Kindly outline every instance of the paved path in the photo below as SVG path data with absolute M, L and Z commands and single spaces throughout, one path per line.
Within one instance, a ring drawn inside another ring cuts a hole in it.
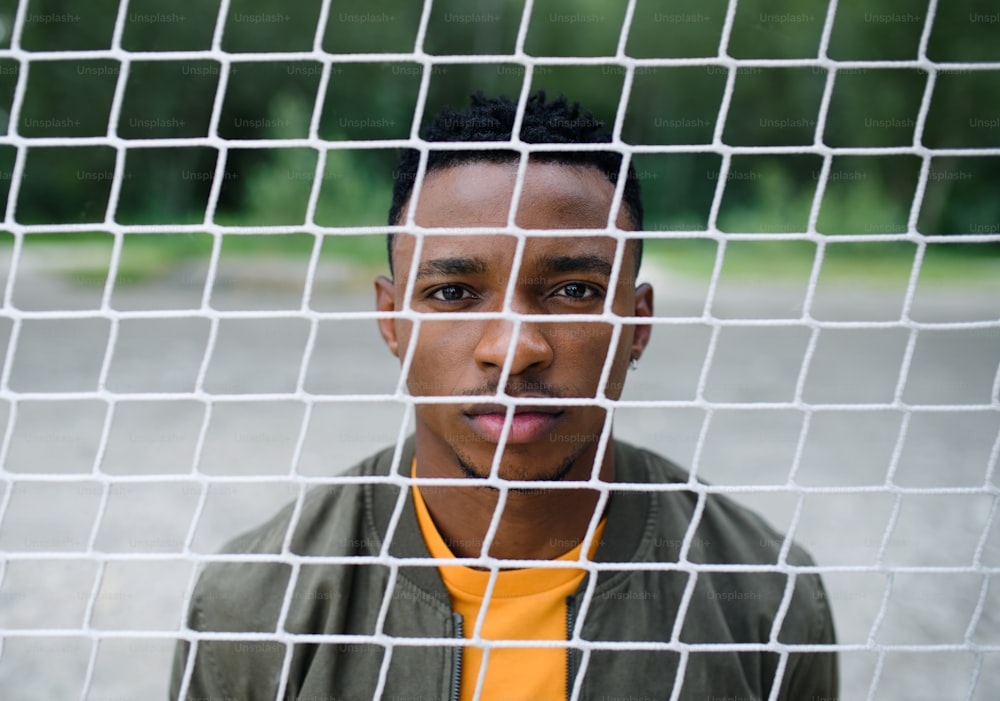
M 713 483 L 751 488 L 734 497 L 761 510 L 781 529 L 788 529 L 798 506 L 802 509 L 794 535 L 825 567 L 883 565 L 882 571 L 826 573 L 841 643 L 1000 646 L 1000 584 L 987 589 L 975 566 L 1000 568 L 1000 514 L 984 534 L 995 500 L 984 490 L 993 453 L 991 485 L 1000 485 L 995 451 L 1000 427 L 996 393 L 1000 327 L 920 332 L 908 373 L 899 384 L 908 331 L 899 328 L 823 329 L 801 395 L 806 404 L 855 404 L 853 411 L 752 410 L 698 406 L 620 409 L 616 423 L 617 437 L 659 450 Z M 184 558 L 142 559 L 143 555 L 181 552 L 202 488 L 175 477 L 190 472 L 206 406 L 193 397 L 187 399 L 116 403 L 100 468 L 107 475 L 164 475 L 148 483 L 110 483 L 103 520 L 95 519 L 105 488 L 96 480 L 64 482 L 21 480 L 37 474 L 82 475 L 93 471 L 109 406 L 94 399 L 19 402 L 6 460 L 6 512 L 0 525 L 0 549 L 11 553 L 0 588 L 0 628 L 23 632 L 6 639 L 0 659 L 0 698 L 78 699 L 92 652 L 90 635 L 24 636 L 23 630 L 79 629 L 89 609 L 91 630 L 170 630 L 181 624 L 182 598 L 193 568 Z M 996 699 L 1000 694 L 1000 652 L 977 659 L 970 652 L 895 651 L 879 662 L 875 648 L 842 654 L 844 699 L 864 699 L 877 675 L 876 700 Z M 725 326 L 704 379 L 704 398 L 708 403 L 792 402 L 811 330 L 796 326 Z M 306 410 L 299 401 L 216 402 L 210 416 L 199 468 L 211 476 L 288 475 Z M 122 320 L 105 384 L 112 393 L 193 391 L 210 329 L 207 319 L 196 317 Z M 303 318 L 223 321 L 204 387 L 209 393 L 284 392 L 294 390 L 309 329 Z M 11 366 L 9 387 L 17 393 L 93 391 L 104 363 L 110 325 L 105 318 L 25 321 Z M 369 320 L 323 321 L 304 380 L 307 391 L 327 394 L 392 392 L 399 370 Z M 312 412 L 296 470 L 304 475 L 329 475 L 395 439 L 403 410 L 392 403 L 318 403 Z M 658 326 L 639 370 L 631 374 L 626 399 L 695 401 L 711 336 L 711 326 L 692 322 Z M 97 650 L 89 699 L 163 699 L 173 643 L 167 639 L 103 638 Z M 283 483 L 236 482 L 212 484 L 190 541 L 193 551 L 208 554 L 294 497 L 294 489 Z M 211 301 L 219 310 L 294 309 L 299 306 L 301 264 L 224 268 Z M 93 309 L 99 304 L 103 281 L 96 277 L 55 275 L 24 265 L 13 298 L 20 309 Z M 712 312 L 722 319 L 796 319 L 802 312 L 803 286 L 759 283 L 721 287 Z M 137 282 L 117 289 L 111 302 L 119 310 L 198 308 L 204 271 L 196 265 L 151 282 Z M 911 316 L 925 323 L 1000 319 L 1000 293 L 995 289 L 919 289 Z M 822 289 L 812 314 L 821 321 L 898 320 L 903 299 L 899 288 Z M 657 272 L 658 313 L 675 318 L 702 315 L 704 285 Z M 313 305 L 322 311 L 367 310 L 372 300 L 367 287 L 339 284 L 348 272 L 335 268 L 322 277 Z M 100 564 L 97 558 L 23 559 L 23 553 L 85 553 L 89 550 L 137 555 Z M 900 385 L 903 403 L 948 406 L 947 410 L 906 413 L 889 407 Z M 797 457 L 796 485 L 847 489 L 805 494 L 787 488 Z M 894 486 L 945 490 L 902 494 L 886 486 L 890 469 Z M 10 336 L 11 322 L 0 318 L 0 342 Z M 961 568 L 960 572 L 913 572 L 924 567 Z M 9 402 L 2 403 L 0 421 L 11 416 Z M 967 693 L 978 669 L 978 691 Z

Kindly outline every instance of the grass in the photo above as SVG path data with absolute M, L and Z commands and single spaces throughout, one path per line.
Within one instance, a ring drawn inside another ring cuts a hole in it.
M 823 280 L 871 286 L 894 285 L 910 277 L 917 246 L 907 242 L 877 242 L 873 243 L 834 243 L 826 245 L 821 272 Z M 117 276 L 120 284 L 141 284 L 168 276 L 176 267 L 211 256 L 213 242 L 211 234 L 130 234 L 125 238 Z M 728 280 L 792 282 L 809 278 L 818 248 L 810 241 L 728 241 L 722 270 Z M 94 232 L 82 234 L 33 234 L 25 239 L 24 258 L 43 262 L 45 267 L 67 277 L 94 277 L 107 274 L 114 238 L 108 233 Z M 996 246 L 951 243 L 928 245 L 921 269 L 921 282 L 966 287 L 1000 287 L 1000 250 Z M 654 265 L 678 275 L 703 279 L 711 275 L 716 262 L 718 243 L 710 238 L 654 239 L 645 242 L 644 267 Z M 298 259 L 311 255 L 315 237 L 306 233 L 277 235 L 234 235 L 224 237 L 221 255 L 225 259 L 243 259 L 250 265 L 283 258 Z M 381 235 L 325 236 L 321 250 L 321 261 L 340 261 L 352 276 L 370 276 L 386 272 L 385 238 Z M 9 248 L 12 237 L 0 238 L 0 249 Z
M 378 179 L 385 169 L 379 153 L 330 151 L 315 220 L 325 226 L 377 225 L 383 222 L 389 183 Z M 283 149 L 274 164 L 257 167 L 248 178 L 246 201 L 235 211 L 220 211 L 215 219 L 222 225 L 279 224 L 305 220 L 305 180 L 287 177 L 288 173 L 312 172 L 316 158 L 305 149 Z M 798 187 L 783 172 L 769 172 L 747 196 L 720 212 L 719 227 L 722 231 L 797 232 L 805 228 L 812 198 L 811 189 Z M 824 280 L 866 285 L 897 284 L 910 276 L 917 248 L 912 242 L 829 243 L 824 249 L 821 274 Z M 809 278 L 818 252 L 815 242 L 778 238 L 765 241 L 730 240 L 726 243 L 723 273 L 727 279 L 754 281 L 795 281 Z M 124 241 L 119 267 L 119 282 L 139 283 L 165 276 L 175 267 L 210 256 L 215 241 L 209 233 L 183 234 L 129 234 Z M 825 196 L 818 223 L 820 232 L 905 231 L 906 211 L 872 178 L 863 188 L 833 189 Z M 928 245 L 921 271 L 921 282 L 968 286 L 1000 287 L 1000 246 L 996 244 L 962 244 L 957 236 L 954 243 Z M 97 231 L 71 234 L 33 234 L 26 238 L 25 252 L 70 275 L 97 274 L 108 267 L 114 237 Z M 711 238 L 647 239 L 645 259 L 675 274 L 704 278 L 711 275 L 717 259 L 718 243 Z M 267 260 L 310 256 L 316 239 L 308 233 L 272 235 L 224 235 L 221 254 L 224 259 L 241 258 L 256 265 Z M 345 275 L 370 277 L 387 269 L 384 235 L 324 236 L 321 260 L 340 261 Z M 683 210 L 684 203 L 665 204 L 654 199 L 646 221 L 651 230 L 703 229 L 706 214 Z M 0 234 L 0 249 L 12 242 L 12 236 Z
M 820 275 L 826 279 L 838 282 L 870 285 L 891 284 L 910 276 L 915 260 L 916 245 L 906 242 L 875 242 L 871 243 L 832 243 L 825 247 Z M 810 242 L 796 241 L 729 241 L 726 247 L 723 271 L 728 278 L 744 280 L 796 281 L 806 279 L 811 274 L 818 248 Z M 949 243 L 928 246 L 920 268 L 921 281 L 939 284 L 953 284 L 1000 287 L 1000 250 L 996 246 Z M 658 265 L 677 274 L 701 278 L 710 276 L 715 266 L 718 246 L 712 239 L 647 240 L 644 254 Z
M 216 221 L 223 225 L 275 225 L 304 221 L 314 177 L 323 177 L 314 215 L 321 226 L 382 225 L 392 185 L 389 172 L 394 156 L 378 149 L 329 150 L 322 174 L 316 173 L 317 153 L 307 148 L 282 148 L 267 161 L 248 168 L 239 201 L 216 213 Z M 745 162 L 758 177 L 748 183 L 728 185 L 718 213 L 718 226 L 721 231 L 792 232 L 806 229 L 816 184 L 796 178 L 770 157 Z M 909 197 L 896 195 L 884 180 L 865 159 L 837 161 L 866 176 L 856 181 L 829 181 L 818 216 L 817 229 L 825 233 L 905 231 L 910 206 Z M 821 273 L 824 279 L 872 285 L 909 278 L 917 247 L 907 242 L 831 243 L 825 247 Z M 800 280 L 810 276 L 818 250 L 814 242 L 779 239 L 766 241 L 729 241 L 726 246 L 723 273 L 730 279 L 754 281 Z M 119 266 L 119 281 L 139 283 L 167 275 L 178 266 L 210 256 L 215 241 L 210 234 L 130 234 L 125 238 Z M 1000 286 L 1000 244 L 964 244 L 953 243 L 929 245 L 920 280 L 933 283 L 987 286 Z M 26 239 L 25 249 L 46 267 L 72 274 L 106 272 L 113 243 L 111 234 L 97 232 L 67 234 L 33 234 Z M 707 221 L 710 201 L 695 195 L 695 190 L 656 190 L 657 185 L 692 176 L 690 163 L 670 159 L 673 170 L 665 170 L 645 188 L 647 227 L 652 230 L 701 230 Z M 646 259 L 674 273 L 702 278 L 712 274 L 719 245 L 709 238 L 647 240 Z M 233 235 L 223 237 L 222 257 L 244 258 L 256 265 L 267 259 L 311 256 L 316 238 L 305 233 L 274 235 Z M 352 276 L 387 270 L 384 236 L 325 236 L 321 250 L 321 259 L 341 261 Z M 275 124 L 298 124 L 306 122 L 311 107 L 293 100 L 282 102 Z M 969 221 L 991 221 L 989 207 Z M 13 237 L 0 233 L 0 250 L 10 245 Z M 278 139 L 295 135 L 277 130 L 268 137 Z M 667 159 L 660 159 L 658 168 L 668 168 Z M 159 223 L 151 210 L 149 224 Z

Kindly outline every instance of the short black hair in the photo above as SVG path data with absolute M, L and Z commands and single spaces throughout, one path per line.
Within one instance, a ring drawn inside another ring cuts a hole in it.
M 604 130 L 605 124 L 575 102 L 570 104 L 564 95 L 546 103 L 545 91 L 539 90 L 528 97 L 521 126 L 520 140 L 531 144 L 611 143 L 611 133 Z M 470 97 L 470 105 L 464 112 L 445 107 L 421 133 L 421 139 L 430 142 L 465 142 L 508 141 L 511 137 L 518 104 L 505 96 L 487 97 L 479 91 Z M 583 165 L 597 168 L 612 184 L 618 185 L 622 155 L 617 151 L 567 151 L 531 152 L 532 161 L 572 165 Z M 392 201 L 388 216 L 389 225 L 399 224 L 400 216 L 411 195 L 419 168 L 420 152 L 415 149 L 404 149 L 393 175 Z M 426 173 L 458 165 L 479 162 L 502 163 L 519 160 L 519 152 L 512 150 L 445 150 L 431 149 L 428 154 Z M 639 184 L 634 165 L 630 162 L 627 173 L 622 202 L 636 230 L 643 230 L 643 212 Z M 642 261 L 642 238 L 636 241 L 636 273 Z M 391 272 L 394 234 L 387 235 L 387 247 Z

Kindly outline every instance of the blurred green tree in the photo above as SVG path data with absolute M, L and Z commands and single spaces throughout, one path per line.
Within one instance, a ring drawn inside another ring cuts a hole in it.
M 337 0 L 321 24 L 321 1 L 234 0 L 219 19 L 220 0 L 131 0 L 123 13 L 117 0 L 24 0 L 27 6 L 18 44 L 29 53 L 111 49 L 116 21 L 122 21 L 121 48 L 140 54 L 123 64 L 111 56 L 0 59 L 0 123 L 8 122 L 18 80 L 27 79 L 17 121 L 6 130 L 27 137 L 119 136 L 128 148 L 122 192 L 112 215 L 123 223 L 201 222 L 213 179 L 223 178 L 218 215 L 228 222 L 303 221 L 310 179 L 288 184 L 288 173 L 316 172 L 317 153 L 309 149 L 251 148 L 249 142 L 318 136 L 330 142 L 406 137 L 444 104 L 459 106 L 476 90 L 518 96 L 524 84 L 582 101 L 633 145 L 702 144 L 707 153 L 636 155 L 647 193 L 650 228 L 703 228 L 718 181 L 720 157 L 709 149 L 717 135 L 724 144 L 858 147 L 911 146 L 931 76 L 924 66 L 851 67 L 756 65 L 731 70 L 725 65 L 637 68 L 625 110 L 619 110 L 626 73 L 615 54 L 636 58 L 716 58 L 725 23 L 726 0 L 639 0 L 625 42 L 621 42 L 626 0 L 538 0 L 526 19 L 523 2 L 500 0 L 438 0 L 432 5 L 422 46 L 417 46 L 423 4 L 383 0 Z M 995 4 L 987 0 L 955 0 L 939 4 L 926 55 L 939 65 L 920 143 L 933 148 L 963 149 L 1000 146 L 1000 70 L 969 69 L 960 61 L 1000 62 Z M 108 205 L 114 153 L 113 147 L 59 148 L 29 145 L 16 211 L 18 222 L 103 222 Z M 811 202 L 822 163 L 820 156 L 734 158 L 720 221 L 728 230 L 795 230 L 803 227 L 801 210 Z M 823 232 L 870 230 L 905 230 L 915 186 L 915 157 L 871 156 L 862 164 L 837 156 L 818 225 Z M 1000 169 L 996 158 L 972 153 L 934 158 L 918 229 L 926 233 L 975 233 L 1000 229 Z M 826 0 L 744 0 L 738 4 L 724 54 L 741 60 L 804 59 L 819 57 L 828 8 Z M 827 54 L 836 61 L 916 61 L 928 5 L 911 0 L 839 2 Z M 331 226 L 349 222 L 381 223 L 387 206 L 394 151 L 374 145 L 329 153 L 314 221 Z M 212 134 L 234 142 L 220 171 L 214 148 L 141 143 L 143 139 L 182 139 Z M 0 38 L 9 48 L 17 10 L 16 0 L 0 0 Z M 15 149 L 0 146 L 0 194 L 7 195 Z M 159 59 L 156 52 L 209 50 L 217 44 L 222 54 Z M 324 80 L 323 55 L 364 54 L 333 66 Z M 527 70 L 515 56 L 524 19 L 523 52 L 539 60 Z M 562 67 L 545 58 L 587 56 L 593 63 Z M 416 113 L 418 91 L 428 69 L 429 88 L 423 113 Z M 451 60 L 450 56 L 499 56 L 489 63 Z M 113 119 L 112 105 L 117 89 L 123 89 L 120 109 Z M 727 109 L 721 110 L 728 80 L 734 87 Z M 819 109 L 832 79 L 826 119 Z M 367 185 L 363 189 L 346 185 L 353 174 Z M 285 55 L 316 51 L 315 60 Z

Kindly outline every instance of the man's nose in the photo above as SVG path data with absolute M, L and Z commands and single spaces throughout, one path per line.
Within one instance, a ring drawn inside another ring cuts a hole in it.
M 512 355 L 509 374 L 513 376 L 521 374 L 531 369 L 543 369 L 551 364 L 554 355 L 553 349 L 538 323 L 524 321 L 518 322 L 506 319 L 491 319 L 485 323 L 484 331 L 475 348 L 474 357 L 477 364 L 483 369 L 502 368 L 509 353 Z

